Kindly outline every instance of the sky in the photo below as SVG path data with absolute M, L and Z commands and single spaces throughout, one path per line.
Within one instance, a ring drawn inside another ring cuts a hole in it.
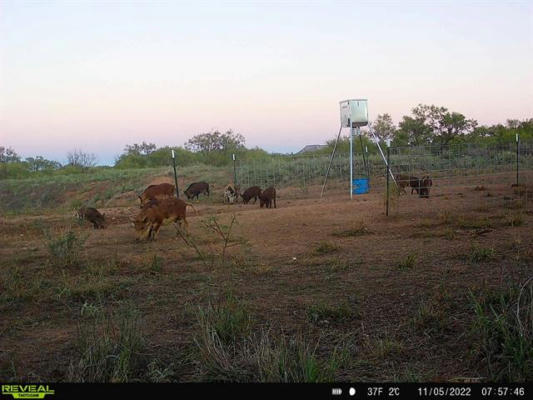
M 22 158 L 39 155 L 65 163 L 67 153 L 76 149 L 95 154 L 99 164 L 111 164 L 127 144 L 150 142 L 160 145 L 181 146 L 193 136 L 204 132 L 233 130 L 245 136 L 247 148 L 258 146 L 272 152 L 296 152 L 307 144 L 321 144 L 335 136 L 339 129 L 339 101 L 356 98 L 368 98 L 369 119 L 388 112 L 396 124 L 418 104 L 443 106 L 485 124 L 505 123 L 507 119 L 533 118 L 533 1 L 266 1 L 42 1 L 0 0 L 0 146 L 13 148 Z

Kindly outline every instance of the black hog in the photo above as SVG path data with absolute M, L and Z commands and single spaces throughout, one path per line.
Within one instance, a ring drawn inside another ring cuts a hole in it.
M 259 195 L 260 201 L 260 205 L 261 209 L 264 205 L 267 208 L 272 208 L 272 201 L 274 205 L 274 208 L 278 208 L 276 206 L 276 191 L 274 187 L 270 187 L 266 189 Z
M 429 198 L 430 189 L 432 185 L 432 181 L 430 177 L 428 176 L 424 176 L 423 178 L 419 180 L 419 197 L 424 198 Z
M 188 188 L 184 191 L 185 194 L 189 200 L 194 198 L 195 196 L 198 200 L 199 194 L 205 194 L 209 197 L 209 184 L 205 182 L 196 182 L 191 184 L 190 184 Z
M 78 218 L 87 220 L 93 224 L 94 229 L 102 229 L 106 228 L 105 218 L 105 214 L 101 214 L 97 209 L 90 207 L 81 207 L 78 211 Z
M 246 204 L 253 198 L 254 198 L 254 205 L 256 202 L 258 197 L 260 197 L 261 193 L 261 188 L 257 186 L 253 186 L 246 189 L 246 190 L 241 196 L 243 200 L 243 203 Z

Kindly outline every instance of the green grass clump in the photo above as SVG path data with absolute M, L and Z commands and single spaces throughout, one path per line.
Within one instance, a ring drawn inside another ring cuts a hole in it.
M 416 262 L 416 255 L 414 254 L 409 254 L 404 258 L 400 260 L 397 264 L 397 268 L 401 270 L 410 269 L 411 269 L 415 266 Z
M 310 306 L 307 311 L 307 316 L 309 321 L 316 324 L 333 323 L 345 322 L 353 319 L 359 316 L 359 311 L 353 307 L 355 306 L 346 301 L 339 304 L 329 305 L 321 302 Z
M 470 261 L 474 263 L 479 263 L 489 261 L 495 258 L 495 252 L 494 248 L 488 248 L 482 247 L 475 245 L 473 245 L 470 252 L 468 256 Z
M 112 314 L 94 313 L 90 315 L 88 320 L 82 321 L 78 327 L 76 347 L 77 356 L 70 363 L 67 375 L 67 380 L 73 382 L 129 382 L 134 381 L 141 377 L 147 363 L 143 353 L 145 342 L 142 332 L 139 314 L 135 309 L 127 305 L 123 305 L 119 310 Z
M 322 242 L 314 249 L 314 253 L 318 255 L 330 254 L 335 252 L 339 250 L 339 246 L 333 243 L 329 242 Z
M 533 280 L 531 278 L 522 285 L 513 285 L 506 289 L 501 289 L 491 292 L 487 291 L 476 296 L 472 294 L 472 305 L 475 319 L 472 325 L 472 333 L 473 341 L 476 347 L 476 353 L 483 362 L 488 374 L 488 381 L 505 382 L 521 382 L 533 380 Z
M 200 308 L 197 313 L 198 323 L 194 340 L 196 347 L 192 357 L 197 361 L 200 375 L 207 381 L 256 382 L 329 382 L 334 381 L 336 373 L 346 358 L 346 352 L 336 349 L 325 357 L 320 357 L 318 353 L 318 343 L 311 343 L 300 335 L 290 337 L 282 333 L 275 336 L 270 329 L 261 329 L 253 333 L 250 315 L 242 304 L 232 296 L 224 303 L 217 306 L 210 305 Z
M 340 237 L 356 237 L 370 234 L 372 233 L 368 227 L 362 221 L 361 223 L 354 227 L 350 229 L 339 232 L 336 232 L 332 234 L 333 236 Z

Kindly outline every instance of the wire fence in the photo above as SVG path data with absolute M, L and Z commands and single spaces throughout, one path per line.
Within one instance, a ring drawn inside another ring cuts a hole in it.
M 532 184 L 532 174 L 525 171 L 533 171 L 533 141 L 523 141 L 517 146 L 516 142 L 492 145 L 474 144 L 465 144 L 445 146 L 390 147 L 390 165 L 392 173 L 420 177 L 427 175 L 442 185 L 455 185 L 475 181 L 476 177 L 507 172 L 506 176 L 518 171 L 518 183 Z M 292 186 L 305 189 L 309 186 L 323 184 L 330 158 L 330 154 L 320 153 L 311 153 L 299 155 L 285 155 L 273 156 L 268 160 L 236 161 L 236 178 L 241 187 L 259 186 L 263 188 L 270 186 L 280 188 Z M 353 168 L 354 178 L 369 177 L 373 187 L 383 187 L 385 183 L 386 165 L 381 155 L 376 152 L 362 154 L 361 149 L 354 146 Z M 350 161 L 349 152 L 337 152 L 331 162 L 328 183 L 350 186 Z M 509 184 L 516 183 L 516 177 L 508 178 Z

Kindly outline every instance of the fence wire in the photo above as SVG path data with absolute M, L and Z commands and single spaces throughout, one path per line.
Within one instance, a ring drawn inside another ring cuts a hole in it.
M 516 179 L 509 174 L 518 169 L 519 183 L 533 184 L 531 171 L 533 170 L 533 141 L 520 142 L 519 153 L 515 142 L 494 145 L 468 144 L 442 146 L 390 147 L 390 162 L 392 173 L 420 177 L 427 175 L 440 185 L 455 185 L 468 182 L 470 178 L 486 175 L 505 173 L 509 184 L 515 183 Z M 321 153 L 309 153 L 300 155 L 280 155 L 261 160 L 238 160 L 236 164 L 237 183 L 243 187 L 258 186 L 263 187 L 273 186 L 279 188 L 292 186 L 302 188 L 323 183 L 331 154 Z M 353 161 L 354 179 L 368 176 L 375 187 L 384 185 L 386 170 L 386 164 L 376 149 L 366 155 L 366 165 L 361 150 L 355 147 Z M 339 151 L 333 158 L 328 182 L 345 184 L 349 188 L 350 161 L 349 152 Z

